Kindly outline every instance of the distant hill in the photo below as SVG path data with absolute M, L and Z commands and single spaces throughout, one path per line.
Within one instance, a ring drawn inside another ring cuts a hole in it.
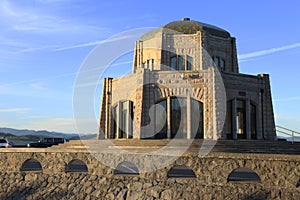
M 78 136 L 78 134 L 70 134 L 55 132 L 51 132 L 44 130 L 37 131 L 33 130 L 26 130 L 28 129 L 21 130 L 9 128 L 0 128 L 0 132 L 5 133 L 12 134 L 16 136 L 21 136 L 28 135 L 44 137 L 65 137 L 67 139 L 73 137 Z
M 68 140 L 81 140 L 96 139 L 96 134 L 81 134 L 83 135 L 64 133 L 54 132 L 50 132 L 45 130 L 41 130 L 37 131 L 33 130 L 26 130 L 28 129 L 21 130 L 10 128 L 0 128 L 0 137 L 4 137 L 6 138 L 15 145 L 20 146 L 26 145 L 31 142 L 36 142 L 41 139 L 43 138 L 50 137 L 64 138 Z
M 80 135 L 73 133 L 75 134 L 66 133 L 54 132 L 50 132 L 46 130 L 40 130 L 38 131 L 25 129 L 21 130 L 10 128 L 0 128 L 0 137 L 2 137 L 6 134 L 8 135 L 5 137 L 14 136 L 26 136 L 34 138 L 38 138 L 53 137 L 65 138 L 69 140 L 72 139 L 72 140 L 77 139 L 92 139 L 97 136 L 95 135 L 97 134 L 84 134 Z

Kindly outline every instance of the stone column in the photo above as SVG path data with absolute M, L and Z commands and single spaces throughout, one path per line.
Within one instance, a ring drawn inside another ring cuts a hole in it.
M 133 124 L 131 116 L 132 106 L 132 105 L 131 101 L 127 101 L 127 118 L 126 122 L 127 124 L 127 128 L 126 132 L 127 134 L 127 139 L 133 138 L 132 137 L 132 124 Z
M 237 139 L 237 123 L 236 119 L 237 113 L 236 103 L 236 99 L 234 98 L 232 101 L 232 127 L 233 135 L 233 139 Z
M 170 139 L 171 137 L 171 99 L 169 95 L 167 98 L 167 138 Z
M 245 107 L 246 113 L 246 139 L 251 139 L 251 112 L 250 99 L 247 99 L 246 102 L 246 109 Z
M 120 121 L 121 123 L 120 119 L 121 121 L 120 113 L 121 109 L 120 106 L 120 102 L 117 103 L 116 116 L 116 138 L 119 138 L 120 136 L 121 131 L 120 130 L 120 124 L 121 126 Z
M 262 102 L 261 92 L 259 92 L 258 95 L 258 103 L 256 109 L 257 125 L 257 139 L 263 139 L 262 134 L 262 108 L 261 110 L 262 106 L 261 102 Z
M 187 120 L 186 118 L 187 122 L 187 137 L 185 138 L 190 139 L 191 139 L 191 99 L 189 94 L 187 97 L 187 111 L 186 109 L 187 113 Z

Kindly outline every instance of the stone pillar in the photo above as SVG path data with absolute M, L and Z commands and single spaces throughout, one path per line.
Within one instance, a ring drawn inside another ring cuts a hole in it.
M 234 98 L 232 101 L 232 127 L 233 135 L 233 139 L 237 139 L 237 123 L 236 119 L 237 113 L 236 103 L 236 99 Z
M 170 139 L 171 137 L 171 99 L 169 95 L 167 98 L 167 138 Z
M 102 139 L 109 138 L 110 136 L 110 128 L 111 108 L 111 90 L 112 78 L 105 78 L 103 81 L 102 96 L 102 100 L 100 108 L 99 124 L 98 131 L 97 139 Z
M 144 134 L 145 133 L 141 131 L 142 129 L 142 120 L 141 122 L 142 117 L 142 113 L 143 91 L 144 75 L 144 71 L 142 68 L 138 68 L 136 71 L 136 76 L 134 77 L 136 84 L 135 97 L 133 101 L 134 103 L 134 118 L 133 123 L 134 121 L 133 130 L 133 137 L 134 139 L 138 139 L 143 138 Z
M 262 106 L 261 102 L 262 102 L 261 92 L 259 92 L 258 95 L 258 102 L 256 110 L 257 112 L 256 111 L 257 123 L 257 139 L 263 139 L 262 132 Z
M 247 99 L 246 102 L 246 109 L 245 107 L 246 113 L 246 139 L 251 139 L 251 112 L 250 99 Z
M 189 94 L 187 97 L 187 120 L 186 118 L 187 122 L 187 137 L 185 138 L 190 139 L 191 139 L 191 99 Z
M 116 138 L 119 138 L 120 136 L 121 131 L 120 130 L 120 125 L 121 119 L 120 114 L 121 110 L 120 106 L 120 102 L 117 103 L 116 116 Z
M 132 137 L 132 128 L 133 122 L 131 116 L 131 112 L 133 108 L 132 108 L 133 106 L 131 102 L 132 101 L 127 101 L 127 119 L 126 121 L 127 125 L 127 129 L 126 131 L 127 135 L 127 139 L 133 138 Z

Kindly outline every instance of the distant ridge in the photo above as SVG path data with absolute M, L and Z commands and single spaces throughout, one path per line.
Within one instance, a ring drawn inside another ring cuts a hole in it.
M 16 129 L 3 127 L 1 128 L 0 126 L 0 133 L 13 134 L 11 135 L 20 136 L 29 136 L 27 135 L 42 137 L 57 137 L 69 139 L 80 139 L 80 137 L 83 138 L 92 138 L 97 135 L 95 134 L 81 134 L 81 135 L 73 133 L 66 133 L 54 132 L 50 132 L 46 130 L 37 130 L 39 131 L 34 130 L 22 129 Z

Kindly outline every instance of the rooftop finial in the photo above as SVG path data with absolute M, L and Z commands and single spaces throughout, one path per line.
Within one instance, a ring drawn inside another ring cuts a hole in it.
M 182 18 L 182 21 L 190 21 L 190 18 Z

